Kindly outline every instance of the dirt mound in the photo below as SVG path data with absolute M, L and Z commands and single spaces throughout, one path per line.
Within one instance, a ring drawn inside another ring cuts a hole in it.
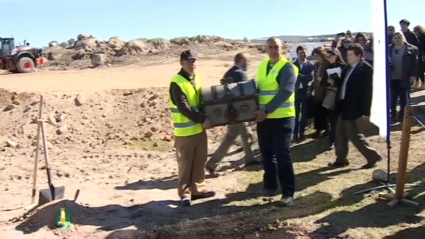
M 13 218 L 9 221 L 14 223 L 21 222 L 14 228 L 17 230 L 27 234 L 35 232 L 43 228 L 48 228 L 52 230 L 55 235 L 61 238 L 70 238 L 72 234 L 78 233 L 74 226 L 67 228 L 67 230 L 60 230 L 57 225 L 59 214 L 62 208 L 64 208 L 69 217 L 72 226 L 73 225 L 99 225 L 103 222 L 103 226 L 99 229 L 104 230 L 112 229 L 117 226 L 122 224 L 122 219 L 132 219 L 132 212 L 131 208 L 127 208 L 119 205 L 109 205 L 101 207 L 91 207 L 87 205 L 82 205 L 70 200 L 61 200 L 43 206 L 31 212 L 18 217 Z M 107 215 L 112 212 L 117 213 L 117 216 L 112 218 L 106 218 Z M 105 219 L 107 219 L 105 224 Z
M 115 56 L 134 55 L 138 54 L 151 53 L 158 51 L 169 49 L 171 46 L 170 41 L 163 39 L 152 39 L 148 40 L 138 39 L 137 40 L 133 40 L 125 43 L 123 47 L 117 51 L 116 52 Z
M 49 47 L 44 49 L 44 53 L 49 60 L 48 64 L 43 68 L 47 70 L 60 70 L 89 68 L 93 66 L 90 61 L 94 54 L 103 54 L 105 59 L 105 65 L 109 66 L 114 64 L 119 65 L 126 56 L 140 56 L 144 58 L 154 55 L 160 54 L 166 57 L 175 57 L 176 50 L 191 48 L 201 49 L 200 53 L 207 54 L 236 50 L 246 48 L 252 48 L 256 49 L 258 46 L 246 40 L 233 40 L 215 36 L 207 36 L 201 35 L 193 37 L 185 37 L 175 38 L 170 40 L 157 38 L 158 39 L 146 39 L 142 38 L 133 40 L 127 42 L 116 36 L 112 37 L 106 41 L 101 41 L 91 35 L 79 34 L 73 46 L 66 43 L 59 44 L 55 41 L 49 43 Z M 259 51 L 263 50 L 260 46 Z
M 78 218 L 86 216 L 91 213 L 87 210 L 86 211 L 84 206 L 81 206 L 73 201 L 68 200 L 64 200 L 60 201 L 57 201 L 53 203 L 45 205 L 35 210 L 18 217 L 13 218 L 9 221 L 14 222 L 22 222 L 15 228 L 26 233 L 37 230 L 40 228 L 46 226 L 50 228 L 55 228 L 57 224 L 57 219 L 61 208 L 65 208 L 72 218 L 71 221 L 77 221 Z
M 12 100 L 13 93 L 7 90 L 3 89 L 0 88 L 0 104 L 3 105 L 11 103 L 10 101 Z
M 142 148 L 159 148 L 165 145 L 170 146 L 173 139 L 172 127 L 167 98 L 167 88 L 153 88 L 151 89 L 142 89 L 129 91 L 117 90 L 109 92 L 88 94 L 72 93 L 51 94 L 45 95 L 46 103 L 45 110 L 48 123 L 46 127 L 49 147 L 53 147 L 61 149 L 67 146 L 72 147 L 82 146 L 90 148 L 97 148 L 105 146 L 124 145 L 130 146 L 135 145 Z M 6 143 L 7 140 L 15 142 L 12 148 L 20 148 L 31 149 L 35 142 L 36 132 L 35 118 L 38 114 L 38 96 L 34 94 L 15 94 L 2 90 L 0 95 L 2 111 L 0 115 L 0 135 L 4 136 L 2 144 L 7 148 L 11 148 L 10 144 Z M 221 139 L 224 128 L 220 127 L 209 131 L 210 139 L 214 142 Z

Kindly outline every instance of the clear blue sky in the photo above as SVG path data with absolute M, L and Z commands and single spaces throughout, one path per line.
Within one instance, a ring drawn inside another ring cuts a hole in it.
M 35 46 L 46 46 L 50 40 L 56 40 L 60 42 L 76 37 L 79 33 L 90 34 L 102 40 L 106 40 L 113 36 L 118 36 L 126 40 L 130 40 L 138 38 L 170 38 L 182 36 L 209 35 L 215 35 L 230 38 L 254 38 L 281 35 L 304 35 L 327 34 L 342 32 L 348 29 L 355 31 L 372 31 L 372 17 L 371 0 L 299 0 L 295 1 L 279 0 L 228 0 L 224 1 L 186 0 L 181 1 L 173 0 L 84 0 L 55 1 L 51 0 L 0 0 L 1 16 L 5 23 L 0 29 L 0 36 L 5 37 L 13 35 L 19 43 L 25 39 Z M 398 21 L 403 18 L 409 19 L 413 26 L 425 24 L 423 13 L 424 0 L 388 0 L 388 17 L 389 23 L 399 28 Z

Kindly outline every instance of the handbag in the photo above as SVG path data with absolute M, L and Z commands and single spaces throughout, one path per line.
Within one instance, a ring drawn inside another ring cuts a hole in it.
M 335 101 L 337 92 L 337 88 L 332 86 L 328 86 L 326 90 L 326 93 L 323 101 L 322 106 L 328 110 L 334 110 L 335 106 Z

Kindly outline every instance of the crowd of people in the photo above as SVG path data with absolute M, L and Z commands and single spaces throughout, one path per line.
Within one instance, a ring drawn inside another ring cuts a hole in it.
M 296 50 L 298 59 L 292 62 L 282 55 L 282 41 L 277 38 L 269 38 L 266 42 L 267 58 L 258 66 L 256 78 L 259 95 L 259 109 L 255 112 L 256 116 L 258 145 L 261 153 L 261 161 L 255 159 L 248 140 L 251 133 L 244 123 L 229 125 L 223 142 L 209 160 L 206 130 L 214 126 L 201 111 L 200 91 L 202 83 L 201 77 L 196 72 L 196 54 L 190 50 L 182 52 L 180 56 L 181 71 L 170 81 L 170 105 L 173 122 L 178 166 L 178 193 L 183 206 L 190 206 L 193 200 L 215 196 L 215 192 L 205 189 L 205 168 L 214 176 L 217 167 L 237 136 L 242 136 L 243 148 L 246 155 L 245 166 L 262 162 L 264 170 L 262 197 L 271 197 L 279 194 L 283 197 L 280 202 L 285 206 L 292 205 L 295 188 L 295 179 L 290 150 L 292 142 L 301 142 L 306 138 L 305 131 L 309 120 L 313 119 L 315 131 L 312 138 L 328 137 L 329 141 L 328 149 L 335 149 L 335 161 L 329 163 L 328 167 L 344 167 L 349 165 L 348 154 L 349 140 L 367 160 L 362 169 L 373 168 L 383 157 L 370 144 L 362 132 L 369 126 L 373 91 L 373 38 L 362 33 L 352 34 L 349 30 L 344 35 L 338 34 L 330 47 L 318 47 L 313 50 L 314 62 L 307 59 L 307 50 L 300 45 Z M 412 33 L 409 29 L 410 22 L 404 18 L 400 23 L 401 31 L 396 32 L 393 26 L 388 26 L 390 74 L 391 108 L 391 121 L 402 121 L 411 86 L 424 89 L 425 53 L 425 35 L 424 28 L 420 26 L 415 27 Z M 249 80 L 247 75 L 248 59 L 243 53 L 235 55 L 234 65 L 223 77 L 232 77 L 234 81 Z M 396 113 L 396 107 L 400 100 L 400 112 Z
M 302 85 L 296 90 L 298 97 L 296 102 L 297 114 L 296 116 L 299 127 L 295 127 L 294 134 L 294 141 L 302 141 L 305 137 L 304 133 L 307 119 L 313 117 L 316 131 L 313 137 L 329 136 L 329 149 L 335 148 L 335 138 L 337 117 L 335 113 L 335 105 L 333 100 L 337 92 L 341 87 L 338 82 L 338 74 L 333 77 L 329 76 L 328 72 L 333 72 L 336 67 L 340 73 L 348 69 L 350 64 L 350 60 L 348 56 L 348 49 L 354 45 L 360 45 L 362 48 L 362 58 L 371 66 L 373 66 L 373 38 L 362 33 L 357 33 L 354 37 L 351 31 L 348 31 L 344 34 L 338 34 L 332 44 L 331 48 L 319 47 L 313 50 L 313 55 L 317 61 L 314 63 L 306 59 L 306 50 L 302 47 L 298 47 L 296 51 L 299 58 L 293 63 L 302 69 L 301 75 L 299 77 L 299 82 L 312 82 L 308 88 Z M 410 88 L 425 89 L 424 77 L 425 69 L 425 29 L 421 26 L 414 27 L 413 32 L 409 29 L 410 23 L 406 18 L 399 22 L 401 31 L 396 32 L 394 26 L 388 26 L 389 48 L 391 107 L 391 119 L 392 123 L 403 120 L 404 113 L 404 109 L 410 96 Z M 396 109 L 399 101 L 401 110 L 397 113 Z M 310 66 L 314 64 L 313 68 Z

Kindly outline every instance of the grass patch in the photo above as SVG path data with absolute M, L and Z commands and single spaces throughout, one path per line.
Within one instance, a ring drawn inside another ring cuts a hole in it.
M 390 209 L 385 202 L 380 201 L 378 191 L 367 195 L 352 195 L 356 191 L 380 185 L 371 181 L 372 172 L 376 169 L 360 170 L 366 159 L 350 145 L 350 166 L 342 169 L 328 168 L 327 164 L 335 159 L 334 152 L 327 150 L 327 139 L 309 140 L 293 146 L 292 151 L 296 176 L 296 199 L 292 207 L 281 207 L 278 201 L 280 197 L 278 196 L 269 201 L 265 201 L 258 195 L 262 187 L 263 167 L 234 168 L 237 162 L 234 157 L 226 158 L 217 170 L 225 173 L 220 178 L 208 179 L 213 188 L 232 188 L 218 199 L 202 200 L 189 208 L 171 209 L 158 213 L 158 209 L 166 206 L 170 201 L 156 201 L 150 205 L 143 205 L 145 215 L 140 217 L 135 225 L 140 232 L 146 230 L 145 235 L 162 238 L 298 238 L 400 238 L 401 233 L 408 228 L 416 228 L 401 234 L 407 238 L 415 238 L 416 233 L 424 232 L 423 222 L 425 218 L 423 207 L 417 208 L 402 206 Z M 418 182 L 422 178 L 425 167 L 423 163 L 425 152 L 417 151 L 409 156 L 409 183 Z M 425 204 L 424 188 L 407 189 L 418 203 Z M 376 136 L 371 136 L 370 141 L 382 153 L 386 153 L 386 145 Z M 398 151 L 397 145 L 393 151 L 391 172 L 397 172 Z M 422 142 L 419 135 L 412 135 L 412 146 L 417 142 Z M 394 132 L 394 139 L 400 140 L 400 132 Z M 387 163 L 381 163 L 378 168 L 385 169 Z M 253 232 L 261 237 L 249 237 Z M 394 183 L 396 175 L 392 173 L 391 177 Z M 244 153 L 240 153 L 236 158 L 240 157 Z M 385 237 L 391 235 L 395 237 Z

